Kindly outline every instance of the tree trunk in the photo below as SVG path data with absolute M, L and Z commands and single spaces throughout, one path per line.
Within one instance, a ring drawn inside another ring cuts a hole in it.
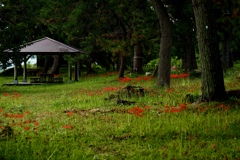
M 163 87 L 165 86 L 170 87 L 170 76 L 171 64 L 171 60 L 172 40 L 172 25 L 166 9 L 164 6 L 163 2 L 160 0 L 152 0 L 152 3 L 155 10 L 157 14 L 159 20 L 161 33 L 160 48 L 159 55 L 158 72 L 158 76 L 157 85 Z
M 222 47 L 222 64 L 224 72 L 226 72 L 227 69 L 234 66 L 231 65 L 233 64 L 232 60 L 233 60 L 231 56 L 230 48 L 229 46 L 230 38 L 228 34 L 225 34 L 224 37 Z
M 223 72 L 221 62 L 221 58 L 220 54 L 219 47 L 215 25 L 213 14 L 213 2 L 209 0 L 192 0 L 194 13 L 196 24 L 198 41 L 198 45 L 200 54 L 201 67 L 202 75 L 201 79 L 202 85 L 202 90 L 201 88 L 202 94 L 199 102 L 206 101 L 225 100 L 226 96 L 223 77 Z
M 57 71 L 59 67 L 59 55 L 53 55 L 54 61 L 51 69 L 49 73 L 51 74 L 58 73 L 58 71 Z
M 124 73 L 126 62 L 126 58 L 124 54 L 122 53 L 120 53 L 121 58 L 120 56 L 121 61 L 119 71 L 119 78 L 124 78 Z
M 185 39 L 185 43 L 183 43 L 184 47 L 183 65 L 184 72 L 186 73 L 194 70 L 197 69 L 197 64 L 196 59 L 195 50 L 192 38 L 192 35 L 186 35 L 186 38 L 183 39 Z
M 139 43 L 135 45 L 134 48 L 133 67 L 133 71 L 138 73 L 142 73 L 143 72 L 142 63 L 142 48 L 140 43 Z
M 44 63 L 44 65 L 42 73 L 47 73 L 49 66 L 48 68 L 49 63 L 49 59 L 50 58 L 46 57 Z

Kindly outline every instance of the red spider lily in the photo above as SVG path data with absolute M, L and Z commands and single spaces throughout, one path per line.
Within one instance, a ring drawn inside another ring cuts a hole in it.
M 136 78 L 135 77 L 135 82 L 142 81 L 150 81 L 151 80 L 153 76 L 140 76 Z
M 137 116 L 142 116 L 142 114 L 144 111 L 145 110 L 139 107 L 135 107 L 127 111 L 130 112 L 128 113 L 135 114 Z
M 118 78 L 117 80 L 120 82 L 126 83 L 132 81 L 132 78 L 126 77 L 122 78 Z
M 4 92 L 4 96 L 7 97 L 11 95 L 7 92 Z
M 2 127 L 4 126 L 0 126 L 0 129 L 4 128 Z
M 8 117 L 10 115 L 6 113 L 5 113 L 1 115 L 4 115 L 2 116 Z
M 3 110 L 3 108 L 0 108 L 0 114 Z
M 39 122 L 35 121 L 34 124 L 34 125 L 36 128 L 39 124 Z
M 145 106 L 144 109 L 148 110 L 149 108 L 150 110 L 150 106 Z
M 224 104 L 220 104 L 216 107 L 219 109 L 225 108 L 224 107 L 225 105 Z
M 70 117 L 71 116 L 75 113 L 73 112 L 68 112 L 67 115 L 68 116 Z
M 172 93 L 173 91 L 173 89 L 169 88 L 167 91 L 167 92 Z
M 13 97 L 16 98 L 21 97 L 23 95 L 20 93 L 14 92 L 14 93 Z
M 230 108 L 230 106 L 226 106 L 225 109 L 225 110 L 229 110 Z
M 184 78 L 190 76 L 190 74 L 188 73 L 185 73 L 181 74 L 172 74 L 171 73 L 170 78 Z
M 26 120 L 22 123 L 26 124 L 34 122 L 33 120 Z
M 181 112 L 186 109 L 187 105 L 186 107 L 186 104 L 181 104 L 180 107 L 175 107 L 165 106 L 165 110 L 164 108 L 163 112 L 168 112 L 172 113 Z
M 172 108 L 171 108 L 170 112 L 173 113 L 177 112 L 181 112 L 182 110 L 182 109 L 174 107 Z
M 71 125 L 69 124 L 64 126 L 61 128 L 68 129 L 72 130 L 74 127 Z
M 28 131 L 30 128 L 29 126 L 25 126 L 25 128 L 24 129 Z
M 103 91 L 113 91 L 120 90 L 118 88 L 114 87 L 110 87 L 112 86 L 104 88 L 103 87 Z
M 23 118 L 25 116 L 22 114 L 2 114 L 6 117 L 15 118 Z
M 186 104 L 180 104 L 180 108 L 181 110 L 185 110 L 187 106 Z

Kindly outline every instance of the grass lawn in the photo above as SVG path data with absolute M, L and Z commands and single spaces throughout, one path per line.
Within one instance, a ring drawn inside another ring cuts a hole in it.
M 133 78 L 127 77 L 123 79 L 118 79 L 116 74 L 107 73 L 98 75 L 84 76 L 80 77 L 80 82 L 67 83 L 66 76 L 63 84 L 40 85 L 34 86 L 0 86 L 0 159 L 5 160 L 12 159 L 10 160 L 60 159 L 64 160 L 69 159 L 75 160 L 90 159 L 135 159 L 139 160 L 144 159 L 148 160 L 167 159 L 240 159 L 240 122 L 239 99 L 233 98 L 225 102 L 216 102 L 196 104 L 190 104 L 185 98 L 187 94 L 191 94 L 195 101 L 200 93 L 201 83 L 199 78 L 190 79 L 189 77 L 183 78 L 174 77 L 171 81 L 171 89 L 161 89 L 156 86 L 156 78 L 141 76 Z M 240 85 L 238 77 L 240 66 L 238 63 L 234 69 L 229 70 L 225 75 L 225 82 L 226 90 L 240 89 Z M 123 88 L 128 85 L 140 86 L 144 88 L 144 96 L 133 94 L 129 97 L 127 93 Z M 12 81 L 13 77 L 0 77 L 0 85 L 4 83 Z M 122 103 L 117 103 L 117 93 L 123 100 L 134 103 L 125 105 Z

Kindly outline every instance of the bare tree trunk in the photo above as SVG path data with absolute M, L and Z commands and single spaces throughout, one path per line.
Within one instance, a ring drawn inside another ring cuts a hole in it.
M 143 72 L 142 63 L 142 48 L 140 43 L 137 43 L 134 47 L 134 55 L 133 59 L 134 57 L 133 62 L 133 71 L 138 73 L 142 73 Z
M 183 64 L 184 72 L 189 72 L 195 70 L 193 69 L 197 69 L 197 64 L 196 59 L 195 50 L 192 38 L 192 35 L 186 35 L 186 38 L 183 39 L 185 39 L 185 43 L 183 43 L 184 47 L 184 51 Z
M 126 57 L 122 54 L 124 53 L 120 53 L 121 58 L 120 56 L 121 60 L 121 62 L 119 72 L 119 78 L 124 78 L 124 73 L 126 62 Z
M 233 60 L 231 56 L 230 48 L 229 44 L 230 40 L 230 36 L 227 34 L 225 34 L 224 37 L 222 47 L 222 64 L 224 72 L 226 72 L 227 69 L 234 66 L 231 65 L 233 64 L 232 60 Z
M 49 58 L 47 57 L 46 56 L 43 69 L 42 73 L 47 73 L 49 66 L 48 68 L 49 62 Z
M 160 0 L 151 0 L 154 8 L 157 14 L 159 20 L 161 33 L 160 48 L 159 56 L 158 71 L 158 76 L 157 85 L 162 87 L 167 86 L 165 87 L 170 87 L 170 76 L 171 64 L 171 60 L 172 40 L 172 25 L 167 11 L 162 1 Z
M 209 101 L 222 100 L 226 99 L 226 94 L 224 85 L 223 74 L 221 59 L 218 41 L 217 36 L 215 19 L 213 15 L 214 10 L 213 7 L 213 1 L 209 0 L 192 0 L 194 13 L 196 24 L 198 41 L 198 45 L 200 54 L 201 67 L 202 75 L 201 79 L 202 83 L 202 90 L 201 88 L 202 93 L 200 101 Z
M 57 72 L 59 65 L 59 55 L 53 55 L 52 58 L 53 56 L 54 60 L 53 64 L 49 73 L 52 74 L 57 73 Z

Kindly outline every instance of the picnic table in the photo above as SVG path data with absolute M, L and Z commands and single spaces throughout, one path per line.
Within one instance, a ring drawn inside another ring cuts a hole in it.
M 45 82 L 50 83 L 54 82 L 54 74 L 45 73 L 41 73 L 39 74 L 40 78 L 40 82 L 43 83 L 47 83 Z
M 39 76 L 41 77 L 30 78 L 30 82 L 33 83 L 55 83 L 53 82 L 59 83 L 63 83 L 63 78 L 54 78 L 54 74 L 44 73 L 40 73 Z

